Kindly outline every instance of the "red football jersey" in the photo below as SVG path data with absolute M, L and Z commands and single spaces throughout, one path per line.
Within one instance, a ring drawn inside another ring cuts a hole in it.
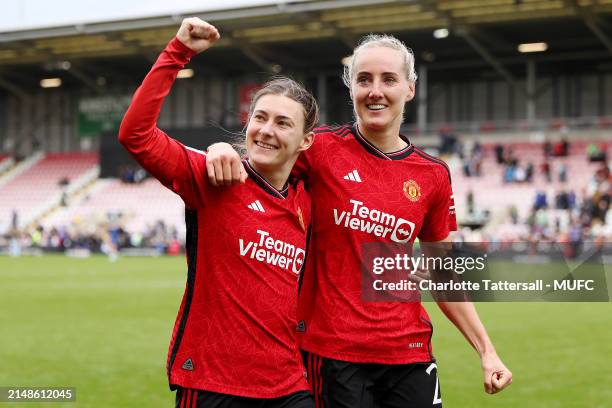
M 376 242 L 385 243 L 412 243 L 417 237 L 423 241 L 439 241 L 445 239 L 456 224 L 449 169 L 442 161 L 426 154 L 409 143 L 407 147 L 397 152 L 385 154 L 365 139 L 356 128 L 346 125 L 339 128 L 317 128 L 314 145 L 301 155 L 293 170 L 295 174 L 305 178 L 312 198 L 312 228 L 300 297 L 298 317 L 301 346 L 305 350 L 322 356 L 346 361 L 397 364 L 433 361 L 431 345 L 432 326 L 425 310 L 419 302 L 366 302 L 362 300 L 360 255 L 364 244 Z
M 279 192 L 244 161 L 249 177 L 244 185 L 216 189 L 208 184 L 205 153 L 183 146 L 155 126 L 164 97 L 168 94 L 178 71 L 186 64 L 193 53 L 175 38 L 165 49 L 137 91 L 122 123 L 119 136 L 122 143 L 143 167 L 183 199 L 186 205 L 188 275 L 186 287 L 172 336 L 167 364 L 170 385 L 256 398 L 274 398 L 309 389 L 295 335 L 298 281 L 305 255 L 306 233 L 310 218 L 310 201 L 301 184 L 291 185 Z

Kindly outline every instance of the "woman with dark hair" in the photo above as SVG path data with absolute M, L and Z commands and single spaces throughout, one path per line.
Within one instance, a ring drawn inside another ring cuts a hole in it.
M 165 97 L 169 92 L 178 72 L 196 54 L 208 48 L 221 37 L 216 28 L 196 17 L 184 20 L 176 36 L 166 47 L 136 93 L 121 125 L 118 139 L 143 167 L 184 200 L 186 206 L 188 274 L 186 288 L 175 325 L 169 350 L 167 368 L 170 386 L 177 390 L 176 407 L 232 407 L 309 408 L 314 405 L 295 335 L 298 281 L 305 255 L 306 233 L 310 218 L 310 201 L 302 185 L 289 180 L 290 172 L 299 154 L 309 148 L 313 140 L 313 128 L 318 116 L 316 101 L 305 89 L 291 79 L 279 78 L 268 83 L 253 97 L 246 132 L 247 158 L 241 162 L 248 177 L 244 184 L 212 192 L 206 174 L 207 154 L 185 146 L 165 134 L 155 125 Z

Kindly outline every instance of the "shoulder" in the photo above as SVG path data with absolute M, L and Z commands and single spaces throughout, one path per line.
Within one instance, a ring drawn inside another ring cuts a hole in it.
M 413 154 L 408 156 L 414 160 L 417 160 L 425 164 L 430 166 L 433 172 L 447 180 L 450 184 L 451 180 L 451 174 L 450 169 L 446 162 L 441 159 L 431 155 L 425 152 L 421 149 L 413 145 Z
M 353 127 L 347 123 L 343 125 L 323 125 L 314 129 L 313 131 L 315 135 L 313 147 L 315 147 L 314 151 L 326 151 L 336 145 L 343 143 L 351 138 L 348 137 L 353 134 Z
M 323 125 L 318 127 L 313 130 L 317 138 L 341 139 L 353 133 L 353 126 L 346 124 L 342 125 Z

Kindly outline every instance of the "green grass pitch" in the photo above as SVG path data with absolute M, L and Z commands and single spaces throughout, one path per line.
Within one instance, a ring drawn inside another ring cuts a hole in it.
M 12 406 L 78 407 L 173 407 L 174 395 L 167 387 L 165 372 L 166 353 L 172 328 L 184 286 L 186 271 L 184 258 L 122 258 L 111 264 L 106 258 L 72 259 L 61 256 L 46 256 L 38 258 L 0 258 L 0 386 L 76 386 L 77 402 L 60 404 L 21 404 L 0 403 L 0 408 Z M 612 304 L 605 303 L 479 303 L 477 308 L 501 356 L 514 374 L 514 384 L 501 394 L 492 396 L 484 394 L 478 357 L 457 330 L 443 317 L 434 304 L 426 303 L 434 325 L 434 353 L 438 360 L 444 407 L 612 407 Z

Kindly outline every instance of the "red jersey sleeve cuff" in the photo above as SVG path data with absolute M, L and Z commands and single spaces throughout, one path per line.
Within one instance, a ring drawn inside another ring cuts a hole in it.
M 187 64 L 194 55 L 197 53 L 185 45 L 175 36 L 168 44 L 165 49 L 172 54 L 177 61 L 182 64 Z

